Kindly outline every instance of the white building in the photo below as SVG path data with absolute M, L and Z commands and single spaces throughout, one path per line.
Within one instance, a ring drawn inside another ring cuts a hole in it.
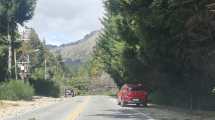
M 18 29 L 20 36 L 21 34 L 20 40 L 23 41 L 29 41 L 30 39 L 30 37 L 32 30 L 33 29 L 26 26 L 24 26 L 18 25 Z

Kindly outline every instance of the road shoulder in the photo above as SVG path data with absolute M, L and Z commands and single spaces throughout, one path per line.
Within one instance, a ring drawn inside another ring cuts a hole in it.
M 50 105 L 55 104 L 57 103 L 65 100 L 65 98 L 57 98 L 45 97 L 41 97 L 35 96 L 37 97 L 34 97 L 32 101 L 10 101 L 2 100 L 0 103 L 0 118 L 3 119 L 7 119 L 8 117 L 12 117 L 17 115 L 26 113 L 27 112 L 34 111 L 34 110 L 49 106 Z

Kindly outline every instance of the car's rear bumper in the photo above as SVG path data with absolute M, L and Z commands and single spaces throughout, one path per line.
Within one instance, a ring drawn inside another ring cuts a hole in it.
M 141 101 L 128 101 L 125 103 L 130 104 L 145 104 L 147 102 Z
M 144 100 L 140 99 L 136 101 L 135 99 L 132 99 L 124 101 L 128 104 L 143 104 L 147 103 L 147 100 Z

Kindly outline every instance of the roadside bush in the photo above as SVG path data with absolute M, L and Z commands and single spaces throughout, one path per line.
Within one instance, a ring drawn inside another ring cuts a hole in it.
M 90 83 L 89 83 L 88 79 L 84 78 L 74 77 L 73 79 L 69 80 L 69 83 L 68 83 L 74 90 L 75 88 L 76 94 L 80 95 L 84 95 L 88 94 L 89 88 L 88 88 Z
M 30 82 L 34 88 L 35 90 L 36 95 L 51 97 L 60 97 L 61 91 L 60 85 L 57 83 L 53 81 L 49 80 L 30 80 Z
M 25 81 L 17 80 L 10 80 L 12 81 L 4 82 L 0 83 L 0 99 L 9 100 L 31 100 L 33 95 L 34 95 L 34 90 L 32 86 L 28 83 L 23 82 Z
M 182 91 L 177 91 L 173 89 L 169 89 L 168 91 L 159 91 L 159 90 L 152 92 L 149 96 L 149 100 L 153 103 L 161 105 L 167 105 L 180 107 L 187 108 L 189 107 L 189 97 Z
M 165 95 L 161 92 L 155 91 L 157 92 L 152 92 L 149 96 L 149 100 L 154 103 L 157 104 L 165 105 L 169 104 L 169 100 L 170 102 L 169 98 L 166 97 L 170 97 Z

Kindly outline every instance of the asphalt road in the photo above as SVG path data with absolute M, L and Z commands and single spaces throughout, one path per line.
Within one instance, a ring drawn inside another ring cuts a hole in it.
M 135 106 L 123 107 L 123 108 L 117 105 L 117 103 L 116 99 L 108 96 L 81 96 L 79 97 L 75 97 L 59 103 L 42 108 L 36 110 L 30 111 L 24 114 L 17 114 L 17 116 L 7 119 L 8 120 L 185 120 L 189 120 L 193 119 L 188 117 L 190 116 L 182 115 L 171 111 L 150 107 L 146 108 L 142 107 L 133 107 Z

